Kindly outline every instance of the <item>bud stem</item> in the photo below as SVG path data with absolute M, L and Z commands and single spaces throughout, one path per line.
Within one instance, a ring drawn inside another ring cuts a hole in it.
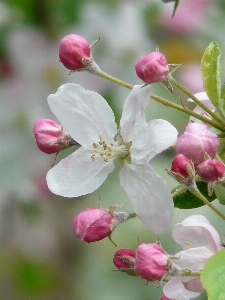
M 210 202 L 202 195 L 196 186 L 194 187 L 187 187 L 190 192 L 191 192 L 200 200 L 205 204 L 207 205 L 215 212 L 224 220 L 225 220 L 225 215 L 219 210 Z
M 225 124 L 221 126 L 221 124 L 218 124 L 218 123 L 204 117 L 182 106 L 174 103 L 159 96 L 152 94 L 150 98 L 166 106 L 168 106 L 183 112 L 200 120 L 216 128 L 221 131 L 224 131 L 225 129 Z
M 127 83 L 112 76 L 106 73 L 99 69 L 96 73 L 96 75 L 100 76 L 101 77 L 111 81 L 125 87 L 129 89 L 132 89 L 133 87 L 132 85 Z
M 217 116 L 203 104 L 192 94 L 175 80 L 171 76 L 170 80 L 177 88 L 181 90 L 187 95 L 198 105 L 202 108 L 208 113 L 216 120 L 220 123 L 220 124 L 204 117 L 180 105 L 178 105 L 174 103 L 159 96 L 152 94 L 150 98 L 166 106 L 168 106 L 181 111 L 202 121 L 216 128 L 221 131 L 225 131 L 225 125 L 219 117 Z M 99 68 L 92 73 L 94 73 L 99 76 L 129 89 L 132 89 L 133 87 L 132 85 L 114 77 L 104 72 Z
M 219 123 L 222 124 L 223 124 L 223 121 L 214 113 L 199 100 L 188 90 L 178 82 L 170 75 L 169 77 L 170 83 L 171 83 L 175 86 L 190 98 L 200 107 L 206 112 L 215 120 Z M 223 127 L 225 127 L 224 124 Z

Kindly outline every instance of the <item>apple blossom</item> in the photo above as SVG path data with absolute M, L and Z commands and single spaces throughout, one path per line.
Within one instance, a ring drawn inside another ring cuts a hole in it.
M 183 154 L 194 162 L 198 164 L 204 161 L 206 152 L 213 159 L 220 145 L 219 139 L 216 134 L 212 132 L 208 129 L 208 125 L 204 123 L 189 123 L 186 128 L 184 133 L 178 139 L 176 145 L 176 154 Z
M 178 259 L 173 261 L 173 266 L 178 270 L 189 270 L 192 272 L 200 272 L 203 268 L 206 262 L 212 255 L 221 250 L 220 237 L 215 229 L 203 215 L 194 215 L 187 218 L 182 222 L 175 225 L 172 233 L 175 240 L 178 243 L 183 247 L 183 251 L 178 252 L 175 256 Z M 165 296 L 175 300 L 189 300 L 197 297 L 204 291 L 199 276 L 174 276 L 166 284 L 163 289 Z
M 214 254 L 222 249 L 219 235 L 215 229 L 204 216 L 198 215 L 194 215 L 187 218 L 182 222 L 175 225 L 172 233 L 174 240 L 182 246 L 183 250 L 172 256 L 168 255 L 158 244 L 143 244 L 139 245 L 136 251 L 136 255 L 134 265 L 134 271 L 148 281 L 163 280 L 168 281 L 163 288 L 164 297 L 175 300 L 188 300 L 198 297 L 204 290 L 200 280 L 200 273 L 208 259 Z
M 177 130 L 167 121 L 158 119 L 146 122 L 144 111 L 148 103 L 151 90 L 150 86 L 145 87 L 135 86 L 125 101 L 118 131 L 113 112 L 105 100 L 98 93 L 89 91 L 76 84 L 65 84 L 59 88 L 57 92 L 48 97 L 48 102 L 51 109 L 63 125 L 65 129 L 82 147 L 66 158 L 61 161 L 48 172 L 47 177 L 48 186 L 53 193 L 66 197 L 76 197 L 93 192 L 105 181 L 107 177 L 115 168 L 113 160 L 116 159 L 123 165 L 120 171 L 120 182 L 127 194 L 135 213 L 147 226 L 156 233 L 161 233 L 166 231 L 171 223 L 173 216 L 173 203 L 170 191 L 164 179 L 156 173 L 149 163 L 152 158 L 175 143 L 177 138 Z

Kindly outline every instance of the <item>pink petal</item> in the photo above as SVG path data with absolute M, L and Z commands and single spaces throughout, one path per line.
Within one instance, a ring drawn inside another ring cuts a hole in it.
M 187 218 L 182 222 L 175 225 L 172 233 L 175 240 L 178 243 L 185 249 L 192 247 L 196 247 L 205 246 L 214 253 L 221 250 L 220 239 L 219 235 L 215 229 L 204 216 L 198 215 L 194 215 Z
M 168 283 L 164 286 L 163 291 L 165 295 L 166 296 L 171 299 L 176 300 L 187 300 L 191 299 L 196 298 L 200 295 L 201 291 L 197 292 L 192 292 L 186 289 L 185 290 L 184 283 L 185 283 L 193 279 L 196 279 L 196 277 L 191 277 L 178 276 L 171 278 Z
M 207 247 L 203 246 L 201 247 L 192 248 L 185 250 L 181 251 L 174 255 L 178 258 L 178 259 L 174 261 L 174 265 L 178 266 L 181 269 L 189 269 L 194 272 L 200 272 L 203 268 L 206 262 L 213 254 Z

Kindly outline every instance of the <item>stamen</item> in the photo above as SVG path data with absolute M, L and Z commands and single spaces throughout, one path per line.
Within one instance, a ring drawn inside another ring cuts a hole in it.
M 122 144 L 118 145 L 117 143 L 114 144 L 112 143 L 111 142 L 109 146 L 100 135 L 99 137 L 99 141 L 94 143 L 93 144 L 93 150 L 90 150 L 91 153 L 95 153 L 91 156 L 92 161 L 96 159 L 94 158 L 99 155 L 103 158 L 105 162 L 108 162 L 110 157 L 111 158 L 124 159 L 128 157 L 129 155 L 129 146 Z
M 186 244 L 191 247 L 192 245 L 192 243 L 187 241 L 185 241 Z

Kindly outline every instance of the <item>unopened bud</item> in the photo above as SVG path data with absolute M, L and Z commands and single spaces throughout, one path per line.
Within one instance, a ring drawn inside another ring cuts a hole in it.
M 180 175 L 185 178 L 187 178 L 189 177 L 188 168 L 188 164 L 190 169 L 194 170 L 194 165 L 192 161 L 188 158 L 182 154 L 179 154 L 175 156 L 172 162 L 171 172 L 172 170 L 172 172 Z
M 162 296 L 161 296 L 160 300 L 173 300 L 169 298 L 164 295 Z
M 37 121 L 36 121 L 33 127 L 33 133 L 34 133 L 37 145 L 40 150 L 48 154 L 56 153 L 72 145 L 80 145 L 74 141 L 63 129 L 61 125 L 60 125 L 54 121 L 49 119 L 41 119 Z
M 164 250 L 158 245 L 156 244 L 142 244 L 137 247 L 134 269 L 135 272 L 148 281 L 153 281 L 160 280 L 168 271 L 168 257 Z
M 156 83 L 164 81 L 167 76 L 169 72 L 169 69 L 166 57 L 161 53 L 157 51 L 155 51 L 139 59 L 135 66 L 135 68 L 137 76 L 147 84 Z
M 117 219 L 114 216 L 110 211 L 105 209 L 99 208 L 89 208 L 76 216 L 72 223 L 73 231 L 76 237 L 89 243 L 101 240 L 110 235 L 115 228 L 118 223 Z
M 199 164 L 205 160 L 205 152 L 209 157 L 214 158 L 215 154 L 218 149 L 220 144 L 217 135 L 209 130 L 207 124 L 201 123 L 189 123 L 186 128 L 185 132 L 178 139 L 176 145 L 176 154 L 182 154 L 191 159 L 194 163 Z
M 60 60 L 66 68 L 72 71 L 78 70 L 84 68 L 85 66 L 83 63 L 83 59 L 90 59 L 91 57 L 91 53 L 89 45 L 87 41 L 81 36 L 74 34 L 70 34 L 66 36 L 60 41 L 59 50 L 59 56 Z
M 222 178 L 225 174 L 225 168 L 224 164 L 220 161 L 215 159 L 210 159 L 206 160 L 197 166 L 196 170 L 199 176 L 203 179 L 207 181 L 217 181 Z
M 119 249 L 114 255 L 113 262 L 114 264 L 120 271 L 128 273 L 130 275 L 136 275 L 136 273 L 134 271 L 134 265 L 136 254 L 136 253 L 134 250 L 130 249 Z

